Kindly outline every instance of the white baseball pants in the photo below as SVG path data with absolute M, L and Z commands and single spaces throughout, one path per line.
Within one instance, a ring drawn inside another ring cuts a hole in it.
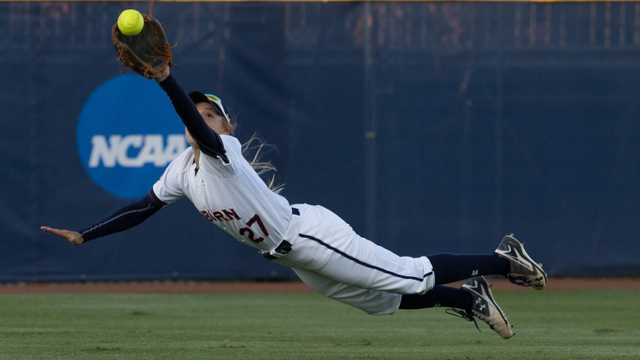
M 399 309 L 402 294 L 421 294 L 433 288 L 435 282 L 431 262 L 425 257 L 402 257 L 356 234 L 349 224 L 329 210 L 321 206 L 300 204 L 292 206 L 300 211 L 300 215 L 293 215 L 285 237 L 292 245 L 292 251 L 274 261 L 292 268 L 302 281 L 316 291 L 328 297 L 360 309 L 372 315 L 393 314 Z

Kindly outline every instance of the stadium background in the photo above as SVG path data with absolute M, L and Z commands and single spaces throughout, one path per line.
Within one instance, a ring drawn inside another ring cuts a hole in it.
M 220 95 L 240 124 L 236 134 L 242 141 L 255 132 L 278 148 L 270 154 L 290 201 L 325 205 L 343 217 L 361 234 L 404 256 L 443 252 L 491 252 L 505 233 L 515 233 L 551 275 L 637 275 L 640 265 L 637 241 L 640 224 L 640 127 L 638 120 L 640 25 L 640 3 L 628 2 L 541 3 L 507 2 L 157 2 L 152 13 L 167 25 L 169 41 L 175 44 L 175 74 L 186 90 L 199 89 Z M 0 281 L 270 278 L 292 278 L 293 272 L 263 259 L 210 224 L 185 200 L 166 208 L 139 227 L 76 248 L 39 230 L 40 224 L 79 230 L 131 201 L 107 193 L 90 178 L 81 161 L 76 138 L 79 115 L 92 92 L 120 72 L 109 34 L 120 11 L 130 7 L 147 13 L 149 2 L 0 2 L 1 105 L 0 158 L 5 171 L 0 179 Z

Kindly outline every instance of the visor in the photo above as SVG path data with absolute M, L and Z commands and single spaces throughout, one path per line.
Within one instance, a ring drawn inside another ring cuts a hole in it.
M 222 104 L 221 99 L 214 95 L 210 94 L 205 94 L 198 91 L 194 91 L 189 94 L 189 96 L 194 103 L 195 104 L 202 102 L 209 102 L 219 115 L 223 116 L 230 123 L 232 123 Z

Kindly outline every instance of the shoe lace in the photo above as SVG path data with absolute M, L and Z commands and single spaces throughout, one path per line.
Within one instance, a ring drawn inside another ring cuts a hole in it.
M 453 308 L 449 308 L 444 311 L 448 314 L 456 317 L 461 318 L 470 322 L 473 322 L 478 331 L 481 332 L 481 331 L 479 327 L 475 318 L 465 310 L 457 309 Z

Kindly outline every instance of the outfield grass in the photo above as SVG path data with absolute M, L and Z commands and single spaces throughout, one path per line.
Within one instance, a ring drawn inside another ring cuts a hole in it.
M 636 359 L 640 359 L 640 291 L 532 291 L 495 291 L 495 296 L 515 326 L 516 336 L 508 341 L 503 340 L 483 323 L 478 323 L 482 332 L 478 332 L 473 324 L 445 314 L 443 309 L 402 311 L 392 316 L 374 317 L 313 293 L 279 294 L 195 294 L 149 295 L 116 294 L 0 295 L 0 359 L 345 359 Z

